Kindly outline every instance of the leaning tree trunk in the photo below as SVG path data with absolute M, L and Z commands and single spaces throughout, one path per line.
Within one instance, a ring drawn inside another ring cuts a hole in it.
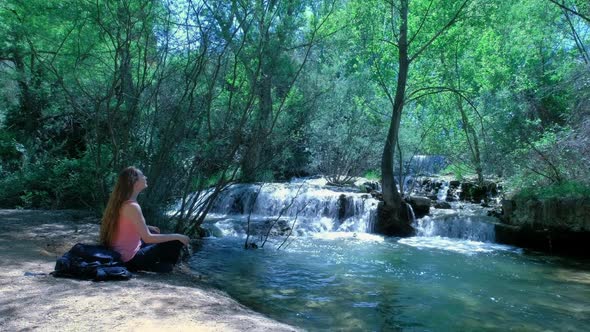
M 463 123 L 463 127 L 468 145 L 471 153 L 471 157 L 473 164 L 475 168 L 478 179 L 478 184 L 482 186 L 484 179 L 483 174 L 483 170 L 481 160 L 481 155 L 479 147 L 479 142 L 476 131 L 471 124 L 468 118 L 465 110 L 463 106 L 463 101 L 457 96 L 457 102 Z
M 399 50 L 399 66 L 396 91 L 392 108 L 392 115 L 389 129 L 383 152 L 381 168 L 382 174 L 382 180 L 383 202 L 379 204 L 378 213 L 378 221 L 376 227 L 376 231 L 385 235 L 408 236 L 413 233 L 413 229 L 410 224 L 405 204 L 403 203 L 401 195 L 396 186 L 394 175 L 394 163 L 395 147 L 397 142 L 404 103 L 408 73 L 410 62 L 408 54 L 408 28 L 407 24 L 408 6 L 408 0 L 401 0 L 401 21 L 398 48 Z
M 478 180 L 478 184 L 482 185 L 484 180 L 483 175 L 483 169 L 481 159 L 481 155 L 479 147 L 479 140 L 476 132 L 467 115 L 467 113 L 463 105 L 463 97 L 457 93 L 455 96 L 456 97 L 457 107 L 459 109 L 465 134 L 466 139 L 470 150 L 472 162 L 475 168 L 477 174 Z M 457 90 L 461 92 L 461 79 L 459 67 L 458 62 L 458 56 L 456 51 L 455 53 L 455 72 L 457 76 Z

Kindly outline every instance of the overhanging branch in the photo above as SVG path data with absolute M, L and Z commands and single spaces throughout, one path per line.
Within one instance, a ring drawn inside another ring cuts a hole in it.
M 573 9 L 566 6 L 565 5 L 564 3 L 559 3 L 558 1 L 554 0 L 549 0 L 549 1 L 558 6 L 564 10 L 569 12 L 581 18 L 589 23 L 590 23 L 590 17 L 584 15 Z

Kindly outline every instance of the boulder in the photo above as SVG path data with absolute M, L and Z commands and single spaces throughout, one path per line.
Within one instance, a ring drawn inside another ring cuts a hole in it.
M 450 204 L 447 202 L 439 202 L 435 203 L 434 207 L 438 209 L 450 209 L 452 208 Z
M 452 188 L 459 188 L 460 184 L 461 184 L 460 181 L 456 180 L 453 180 L 449 182 L 449 187 Z
M 414 212 L 416 218 L 421 218 L 430 213 L 431 200 L 429 198 L 420 196 L 410 196 L 407 200 L 410 205 L 411 205 Z
M 342 221 L 354 215 L 354 208 L 353 199 L 351 196 L 347 196 L 343 194 L 341 194 L 338 199 L 337 203 L 338 209 L 338 221 Z
M 478 203 L 487 198 L 487 189 L 485 186 L 470 182 L 465 182 L 461 184 L 461 191 L 458 197 L 462 200 Z
M 373 181 L 369 181 L 362 183 L 360 186 L 361 191 L 366 193 L 370 193 L 374 191 L 378 191 L 377 192 L 381 191 L 381 187 L 379 182 Z

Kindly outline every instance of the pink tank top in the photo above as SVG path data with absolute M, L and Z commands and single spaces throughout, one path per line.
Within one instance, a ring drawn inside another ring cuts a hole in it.
M 120 215 L 118 221 L 116 232 L 112 244 L 113 249 L 121 254 L 121 258 L 124 263 L 132 259 L 141 247 L 141 239 L 136 225 L 131 220 Z M 126 204 L 132 201 L 127 201 L 123 204 Z

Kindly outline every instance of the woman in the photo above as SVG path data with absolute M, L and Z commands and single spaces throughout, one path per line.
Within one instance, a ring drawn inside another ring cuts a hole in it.
M 103 215 L 100 233 L 100 240 L 101 244 L 113 249 L 121 254 L 121 258 L 130 270 L 144 270 L 160 272 L 170 272 L 178 260 L 182 246 L 189 244 L 189 238 L 181 234 L 159 234 L 158 227 L 147 226 L 137 199 L 138 194 L 147 187 L 147 179 L 142 172 L 134 167 L 128 167 L 120 173 L 114 189 L 110 196 L 107 207 Z

